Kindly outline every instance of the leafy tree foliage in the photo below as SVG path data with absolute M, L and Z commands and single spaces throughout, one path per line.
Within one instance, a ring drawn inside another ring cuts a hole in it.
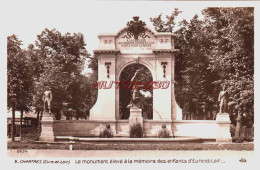
M 176 58 L 176 94 L 177 100 L 183 109 L 184 111 L 184 119 L 209 119 L 211 116 L 211 111 L 216 109 L 215 99 L 217 99 L 217 90 L 214 86 L 213 83 L 218 77 L 216 73 L 208 69 L 210 62 L 208 55 L 208 51 L 210 44 L 210 42 L 205 33 L 207 31 L 203 26 L 203 21 L 199 20 L 196 14 L 189 23 L 185 20 L 180 23 L 180 29 L 175 32 L 176 36 L 176 40 L 175 44 L 177 48 L 181 50 L 180 54 Z
M 180 49 L 180 53 L 175 57 L 175 89 L 176 99 L 178 103 L 183 110 L 184 119 L 203 119 L 207 118 L 208 112 L 206 111 L 211 111 L 216 106 L 213 104 L 216 97 L 212 83 L 216 77 L 209 69 L 208 71 L 209 60 L 207 56 L 208 50 L 210 44 L 205 34 L 205 29 L 203 26 L 203 21 L 199 20 L 196 14 L 193 19 L 189 23 L 185 20 L 179 23 L 180 28 L 175 33 L 174 41 L 175 43 L 175 48 Z M 175 25 L 174 19 L 182 12 L 176 9 L 171 16 L 172 17 L 166 16 L 166 21 L 162 21 L 161 14 L 158 17 L 151 19 L 155 27 L 158 32 L 172 32 Z
M 254 88 L 253 84 L 254 76 L 254 8 L 208 8 L 203 11 L 206 18 L 206 27 L 211 27 L 211 29 L 207 29 L 207 32 L 212 40 L 213 45 L 211 47 L 211 51 L 209 55 L 211 62 L 210 69 L 211 69 L 219 73 L 220 79 L 217 83 L 219 84 L 222 83 L 226 84 L 229 88 L 230 96 L 230 105 L 233 105 L 235 110 L 240 109 L 244 112 L 253 113 L 254 109 Z
M 239 138 L 239 131 L 242 124 L 242 116 L 244 116 L 244 125 L 249 127 L 253 125 L 254 105 L 254 8 L 249 7 L 247 8 L 209 8 L 204 10 L 203 12 L 206 18 L 206 27 L 210 27 L 207 32 L 212 40 L 213 44 L 211 47 L 211 51 L 209 54 L 211 61 L 210 69 L 211 69 L 219 73 L 220 79 L 215 84 L 225 84 L 229 88 L 230 98 L 229 107 L 235 120 L 237 120 L 236 137 Z
M 161 14 L 154 18 L 150 18 L 150 20 L 153 24 L 153 27 L 154 25 L 156 31 L 159 32 L 173 32 L 173 29 L 176 24 L 175 21 L 176 17 L 181 13 L 183 12 L 178 10 L 180 9 L 176 8 L 175 9 L 171 15 L 170 16 L 166 15 L 166 21 L 163 21 L 162 18 L 162 14 Z
M 63 35 L 55 29 L 51 30 L 45 29 L 41 34 L 37 36 L 38 38 L 36 42 L 37 50 L 36 56 L 40 56 L 39 59 L 34 61 L 35 63 L 39 62 L 40 69 L 39 69 L 35 78 L 37 81 L 35 85 L 35 93 L 36 91 L 35 101 L 39 108 L 42 108 L 42 96 L 47 87 L 51 88 L 53 95 L 52 108 L 52 112 L 59 113 L 62 109 L 67 119 L 74 117 L 78 118 L 80 117 L 84 117 L 86 113 L 87 98 L 88 94 L 86 90 L 90 90 L 85 88 L 84 84 L 87 78 L 81 74 L 84 66 L 85 60 L 89 55 L 85 49 L 85 45 L 84 38 L 82 34 L 73 34 L 67 33 Z M 35 65 L 35 69 L 37 69 L 38 65 Z
M 16 35 L 12 35 L 8 37 L 7 38 L 7 92 L 7 104 L 8 108 L 12 108 L 12 141 L 14 141 L 15 117 L 15 111 L 17 110 L 21 111 L 21 119 L 23 116 L 23 111 L 28 111 L 31 105 L 32 97 L 32 73 L 30 67 L 30 60 L 27 58 L 25 50 L 24 52 L 20 47 L 21 46 L 21 42 Z
M 254 89 L 253 85 L 254 71 L 254 13 L 253 8 L 207 8 L 203 11 L 204 19 L 200 20 L 196 14 L 191 21 L 183 20 L 180 24 L 180 28 L 175 32 L 175 48 L 182 50 L 175 58 L 175 69 L 176 97 L 177 101 L 183 109 L 185 118 L 192 119 L 202 118 L 209 114 L 205 111 L 219 110 L 217 99 L 218 94 L 221 89 L 221 85 L 224 84 L 229 88 L 229 94 L 230 98 L 229 107 L 232 119 L 234 113 L 237 114 L 238 110 L 247 117 L 253 117 L 254 107 Z M 167 16 L 166 21 L 162 21 L 161 15 L 151 20 L 154 24 L 156 30 L 160 32 L 173 32 L 173 25 L 168 23 L 173 23 L 174 17 L 170 18 Z M 197 114 L 202 113 L 202 117 Z M 211 114 L 209 117 L 214 118 Z

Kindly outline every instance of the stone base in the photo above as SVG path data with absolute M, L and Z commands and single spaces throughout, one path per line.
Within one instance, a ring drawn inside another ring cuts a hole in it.
M 216 119 L 218 126 L 217 131 L 216 142 L 232 142 L 232 139 L 230 131 L 230 126 L 231 120 L 230 122 L 229 114 L 227 113 L 218 113 Z
M 42 118 L 41 122 L 42 126 L 42 130 L 39 138 L 39 141 L 50 142 L 54 142 L 54 138 L 53 125 L 53 116 L 46 112 L 44 112 Z
M 142 113 L 142 109 L 136 107 L 132 107 L 131 109 L 130 107 L 130 112 L 129 123 L 129 127 L 133 126 L 135 124 L 139 124 L 137 123 L 141 124 L 142 128 L 143 126 L 143 120 Z

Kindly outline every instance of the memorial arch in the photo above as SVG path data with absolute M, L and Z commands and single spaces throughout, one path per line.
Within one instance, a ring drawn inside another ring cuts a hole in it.
M 182 120 L 182 113 L 175 100 L 174 87 L 174 71 L 175 65 L 174 61 L 178 50 L 174 48 L 173 33 L 160 33 L 146 26 L 144 22 L 140 21 L 138 17 L 133 17 L 133 21 L 128 22 L 127 26 L 115 34 L 102 34 L 98 35 L 99 41 L 99 47 L 94 52 L 98 59 L 98 82 L 107 82 L 112 87 L 98 88 L 98 96 L 95 105 L 91 108 L 89 120 L 64 121 L 60 120 L 54 121 L 53 125 L 55 136 L 84 136 L 88 137 L 92 136 L 97 137 L 102 129 L 104 129 L 109 124 L 114 133 L 114 137 L 129 137 L 129 129 L 133 122 L 141 123 L 143 127 L 145 137 L 158 137 L 158 132 L 161 128 L 166 126 L 175 137 L 192 137 L 210 139 L 218 141 L 230 142 L 230 120 L 228 115 L 219 114 L 216 120 Z M 120 119 L 119 103 L 120 103 L 119 92 L 119 88 L 116 88 L 123 70 L 133 64 L 140 64 L 146 67 L 151 73 L 153 81 L 160 82 L 169 82 L 169 87 L 153 89 L 153 94 L 152 119 L 143 119 L 140 115 L 142 109 L 134 106 L 130 107 L 130 115 L 129 119 L 123 120 Z
M 177 105 L 174 93 L 174 58 L 178 51 L 179 50 L 174 49 L 173 33 L 159 33 L 152 29 L 145 26 L 144 22 L 140 21 L 138 17 L 134 17 L 134 20 L 129 22 L 127 27 L 123 28 L 117 34 L 102 34 L 98 35 L 99 41 L 99 48 L 93 52 L 98 58 L 98 81 L 115 82 L 119 81 L 119 76 L 124 68 L 131 64 L 138 63 L 143 65 L 149 69 L 152 75 L 154 81 L 168 81 L 170 85 L 167 89 L 159 89 L 153 90 L 153 119 L 150 121 L 165 122 L 172 122 L 172 120 L 182 120 L 182 115 L 181 110 Z M 114 83 L 111 89 L 98 89 L 98 97 L 96 103 L 90 111 L 90 120 L 116 121 L 117 123 L 120 119 L 119 114 L 119 89 L 116 89 Z

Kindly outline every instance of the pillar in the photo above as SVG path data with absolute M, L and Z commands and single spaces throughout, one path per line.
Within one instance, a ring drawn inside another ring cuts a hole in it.
M 41 133 L 39 139 L 39 141 L 48 142 L 54 142 L 53 124 L 53 116 L 46 112 L 44 112 L 42 117 L 41 124 Z
M 230 126 L 231 120 L 230 122 L 229 114 L 227 113 L 218 113 L 216 118 L 217 126 L 218 126 L 217 129 L 217 133 L 216 142 L 232 142 L 232 139 L 230 131 Z

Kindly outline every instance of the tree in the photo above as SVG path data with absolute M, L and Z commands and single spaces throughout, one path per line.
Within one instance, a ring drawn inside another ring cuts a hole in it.
M 40 114 L 42 110 L 42 102 L 41 98 L 39 98 L 40 95 L 36 87 L 39 82 L 41 74 L 44 72 L 44 58 L 41 54 L 40 56 L 40 50 L 35 48 L 36 47 L 32 44 L 29 44 L 27 50 L 26 49 L 26 54 L 30 61 L 30 67 L 32 72 L 33 86 L 32 90 L 33 96 L 32 104 L 37 115 L 37 127 L 39 124 L 40 118 Z
M 200 112 L 204 110 L 218 110 L 217 95 L 221 88 L 221 84 L 225 84 L 229 88 L 230 98 L 229 107 L 232 119 L 234 113 L 236 113 L 238 126 L 241 126 L 242 112 L 245 118 L 249 117 L 253 118 L 254 110 L 254 89 L 253 85 L 254 67 L 254 13 L 253 8 L 207 8 L 203 10 L 204 19 L 200 21 L 196 15 L 190 22 L 183 20 L 180 24 L 180 28 L 175 33 L 175 48 L 180 49 L 180 53 L 175 57 L 175 68 L 176 98 L 183 109 L 184 113 L 195 112 Z M 161 18 L 161 14 L 156 18 L 151 20 L 158 31 L 170 31 L 169 27 L 173 27 L 173 25 L 167 25 Z
M 183 109 L 184 119 L 205 119 L 207 114 L 206 109 L 210 112 L 216 107 L 214 104 L 216 96 L 215 89 L 212 83 L 217 77 L 215 73 L 208 69 L 209 61 L 207 54 L 210 43 L 205 33 L 206 32 L 203 21 L 199 20 L 196 14 L 190 22 L 188 22 L 185 20 L 179 23 L 180 28 L 173 33 L 175 34 L 174 39 L 175 48 L 180 49 L 180 53 L 175 57 L 175 89 L 176 99 L 178 103 Z M 175 24 L 174 20 L 175 20 L 178 14 L 182 12 L 175 8 L 175 9 L 171 16 L 166 16 L 166 21 L 163 21 L 161 17 L 162 14 L 155 18 L 150 19 L 153 24 L 158 32 L 173 32 Z
M 180 24 L 180 29 L 175 32 L 176 37 L 175 40 L 175 44 L 176 48 L 180 49 L 180 54 L 176 58 L 176 79 L 175 77 L 176 85 L 176 97 L 179 98 L 179 102 L 183 109 L 184 117 L 186 119 L 209 119 L 210 117 L 208 116 L 216 107 L 215 103 L 217 98 L 216 94 L 216 89 L 212 83 L 218 77 L 216 73 L 208 69 L 209 64 L 208 51 L 210 44 L 211 44 L 205 33 L 206 31 L 203 25 L 203 21 L 199 20 L 196 14 L 189 23 L 184 19 Z
M 63 35 L 55 29 L 51 30 L 45 29 L 41 34 L 37 36 L 38 40 L 36 41 L 36 45 L 38 49 L 38 55 L 40 55 L 42 60 L 40 63 L 43 69 L 39 70 L 38 82 L 35 83 L 36 95 L 36 102 L 40 107 L 42 95 L 46 87 L 50 87 L 52 91 L 53 95 L 52 106 L 52 112 L 58 113 L 65 108 L 64 112 L 67 116 L 67 118 L 73 116 L 77 117 L 81 115 L 85 112 L 84 105 L 85 100 L 86 96 L 81 96 L 87 92 L 82 92 L 82 85 L 80 84 L 85 82 L 85 78 L 81 73 L 84 66 L 85 60 L 89 55 L 85 48 L 85 44 L 83 35 L 79 33 L 77 34 L 73 34 L 67 33 Z
M 183 12 L 181 11 L 179 11 L 178 8 L 175 8 L 173 12 L 170 16 L 166 15 L 166 21 L 163 21 L 162 18 L 162 14 L 161 14 L 154 18 L 150 18 L 150 20 L 153 24 L 153 27 L 154 25 L 156 31 L 159 32 L 173 32 L 173 29 L 176 24 L 175 21 L 176 17 L 181 13 Z
M 208 8 L 203 10 L 206 20 L 207 33 L 213 44 L 210 49 L 210 54 L 211 62 L 210 69 L 218 72 L 220 77 L 219 81 L 215 81 L 216 85 L 225 84 L 229 88 L 230 98 L 229 105 L 233 112 L 235 112 L 237 116 L 237 125 L 236 136 L 239 137 L 239 130 L 241 126 L 241 118 L 243 113 L 247 117 L 253 117 L 254 113 L 254 8 L 247 7 L 245 8 Z
M 21 42 L 17 37 L 16 35 L 12 35 L 7 37 L 7 75 L 8 77 L 7 82 L 7 86 L 8 100 L 7 104 L 9 108 L 12 108 L 12 141 L 14 141 L 15 119 L 15 111 L 17 110 L 21 111 L 20 126 L 20 128 L 22 128 L 22 124 L 23 114 L 24 111 L 28 111 L 31 105 L 32 97 L 32 92 L 31 90 L 32 86 L 32 82 L 31 71 L 29 65 L 30 65 L 30 61 L 27 57 L 25 51 L 24 51 L 20 48 Z

